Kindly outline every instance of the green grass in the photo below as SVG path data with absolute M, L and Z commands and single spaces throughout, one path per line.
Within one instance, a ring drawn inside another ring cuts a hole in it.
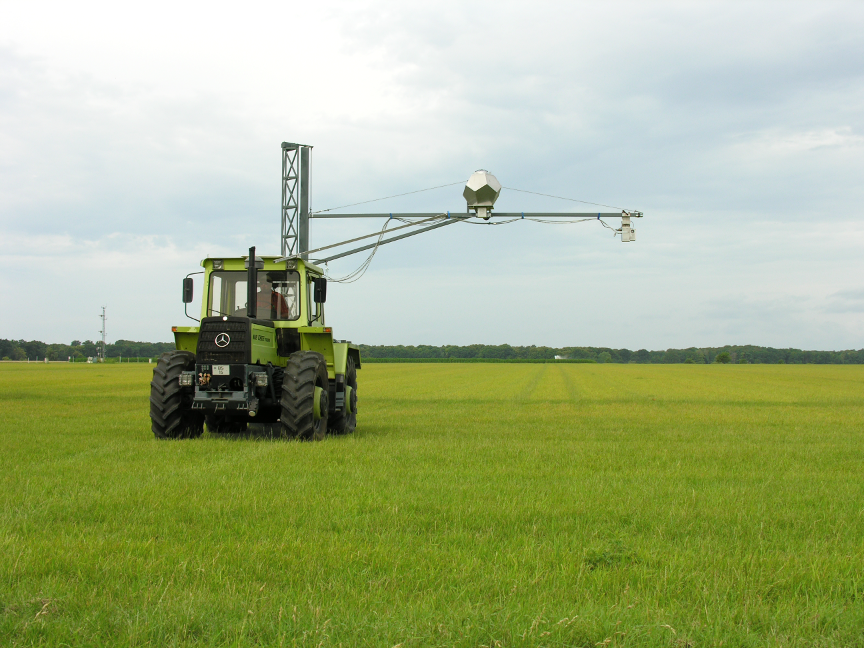
M 205 437 L 194 441 L 156 442 L 148 429 L 148 366 L 0 365 L 0 643 L 5 645 L 246 646 L 864 646 L 864 366 L 779 366 L 435 364 L 371 364 L 361 370 L 358 433 L 317 443 Z

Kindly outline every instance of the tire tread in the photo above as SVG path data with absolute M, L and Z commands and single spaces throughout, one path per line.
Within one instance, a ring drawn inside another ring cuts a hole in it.
M 151 382 L 150 407 L 151 428 L 156 439 L 170 439 L 193 438 L 200 436 L 203 432 L 203 416 L 186 408 L 185 395 L 178 381 L 181 372 L 195 369 L 195 355 L 190 352 L 180 350 L 162 353 L 153 372 L 153 377 Z
M 314 417 L 314 389 L 318 382 L 326 391 L 328 384 L 326 361 L 321 353 L 309 351 L 297 351 L 290 356 L 285 371 L 280 402 L 281 408 L 280 418 L 283 437 L 320 440 L 325 436 L 327 429 L 326 412 L 316 428 Z

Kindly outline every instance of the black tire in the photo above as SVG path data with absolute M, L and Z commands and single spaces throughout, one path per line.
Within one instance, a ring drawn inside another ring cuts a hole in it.
M 320 441 L 326 436 L 329 401 L 329 382 L 325 357 L 319 353 L 308 351 L 299 351 L 291 354 L 285 371 L 280 402 L 281 408 L 280 418 L 283 437 Z M 315 404 L 316 388 L 321 388 L 318 392 L 320 417 L 315 416 Z
M 329 428 L 330 433 L 336 435 L 352 434 L 356 427 L 357 401 L 357 372 L 353 359 L 349 357 L 346 364 L 345 385 L 351 388 L 351 394 L 346 400 L 345 407 L 341 410 L 336 412 L 330 417 Z M 350 413 L 346 413 L 348 406 L 350 406 Z
M 186 351 L 173 351 L 162 354 L 154 369 L 151 384 L 150 406 L 151 428 L 157 439 L 182 439 L 199 437 L 203 432 L 204 415 L 191 410 L 192 392 L 179 386 L 179 379 L 181 372 L 195 369 L 195 355 Z

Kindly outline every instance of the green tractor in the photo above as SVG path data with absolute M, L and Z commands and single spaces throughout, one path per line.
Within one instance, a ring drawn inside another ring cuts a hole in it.
M 205 424 L 210 432 L 225 433 L 245 431 L 249 423 L 277 424 L 283 438 L 322 440 L 328 432 L 339 435 L 352 433 L 356 426 L 357 402 L 357 371 L 360 367 L 360 350 L 349 342 L 333 340 L 332 329 L 325 324 L 326 279 L 321 268 L 301 258 L 257 257 L 252 247 L 247 258 L 209 258 L 202 261 L 204 285 L 200 326 L 173 328 L 177 350 L 163 354 L 155 367 L 151 384 L 150 411 L 153 432 L 158 440 L 200 437 Z M 192 302 L 192 278 L 187 276 L 182 287 L 184 304 Z

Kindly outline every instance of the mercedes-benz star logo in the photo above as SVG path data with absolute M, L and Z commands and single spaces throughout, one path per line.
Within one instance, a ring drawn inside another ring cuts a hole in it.
M 224 333 L 219 333 L 215 339 L 215 343 L 218 347 L 223 348 L 227 346 L 230 342 L 230 338 L 228 334 Z

